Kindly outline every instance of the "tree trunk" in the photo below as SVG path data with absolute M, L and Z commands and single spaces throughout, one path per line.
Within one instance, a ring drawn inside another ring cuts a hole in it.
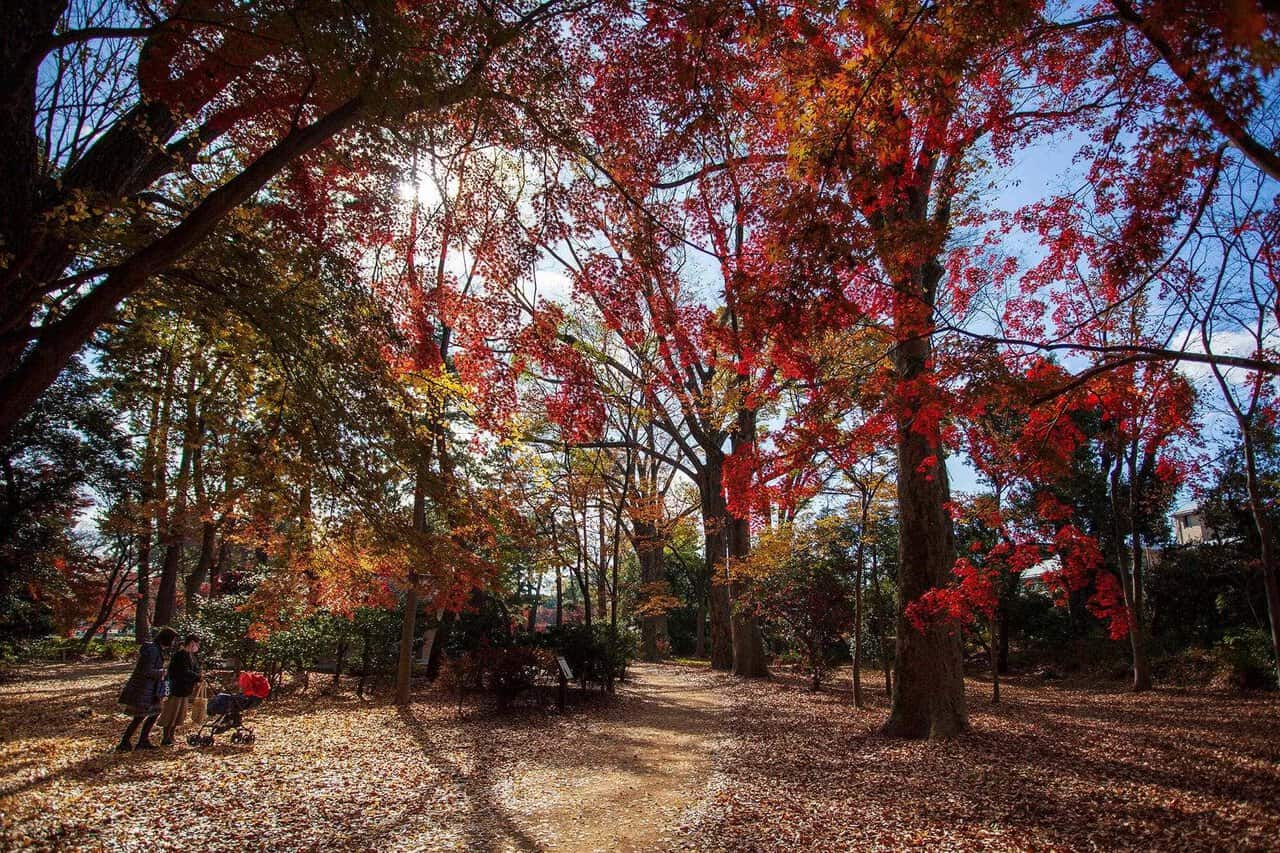
M 733 649 L 733 674 L 744 677 L 759 678 L 769 677 L 762 634 L 757 616 L 745 609 L 736 604 L 744 591 L 744 584 L 735 580 L 730 585 L 732 613 L 731 626 Z M 734 563 L 749 558 L 751 550 L 750 518 L 736 518 L 726 508 L 725 516 L 728 532 L 728 550 Z M 743 408 L 738 410 L 737 425 L 732 438 L 732 445 L 735 451 L 752 446 L 756 437 L 755 411 Z
M 140 645 L 150 640 L 150 587 L 151 538 L 149 529 L 138 537 L 137 592 L 135 610 L 135 639 Z
M 1280 579 L 1277 566 L 1271 520 L 1267 514 L 1265 498 L 1262 493 L 1257 469 L 1256 454 L 1251 430 L 1246 423 L 1241 423 L 1241 429 L 1244 445 L 1246 468 L 1246 482 L 1252 517 L 1260 538 L 1260 560 L 1267 602 L 1273 652 L 1278 684 L 1280 684 Z
M 0 160 L 0 253 L 7 255 L 5 266 L 8 273 L 0 283 L 0 375 L 8 373 L 19 360 L 27 342 L 24 336 L 14 333 L 31 321 L 38 303 L 29 297 L 37 284 L 15 270 L 21 266 L 16 255 L 27 246 L 31 226 L 36 218 L 40 183 L 40 144 L 35 130 L 38 69 L 39 63 L 32 61 L 42 40 L 52 34 L 66 6 L 66 0 L 17 0 L 4 5 L 5 36 L 0 41 L 0 150 L 5 154 Z M 15 424 L 27 411 L 23 409 L 12 418 Z
M 608 561 L 607 534 L 605 528 L 605 515 L 603 501 L 597 503 L 596 519 L 597 523 L 597 534 L 596 538 L 597 554 L 596 599 L 599 617 L 603 623 L 608 609 L 609 596 L 608 587 Z M 586 516 L 584 509 L 584 521 Z
M 700 483 L 705 550 L 704 560 L 710 588 L 710 661 L 713 669 L 732 670 L 734 649 L 731 622 L 731 601 L 727 567 L 728 514 L 721 489 L 722 459 L 709 452 Z
M 165 552 L 157 595 L 154 622 L 158 625 L 170 625 L 177 611 L 177 584 L 181 559 L 184 550 L 187 521 L 188 493 L 193 456 L 200 438 L 196 394 L 197 359 L 189 368 L 186 396 L 186 410 L 183 432 L 183 441 L 172 509 L 168 512 L 164 539 Z
M 1141 615 L 1135 589 L 1135 579 L 1129 563 L 1135 553 L 1140 555 L 1140 548 L 1130 549 L 1126 555 L 1125 539 L 1119 495 L 1120 479 L 1124 463 L 1124 453 L 1117 447 L 1115 457 L 1109 469 L 1109 485 L 1112 514 L 1112 530 L 1121 580 L 1122 594 L 1129 621 L 1128 635 L 1131 647 L 1133 680 L 1132 688 L 1135 692 L 1150 689 L 1151 679 Z M 1133 496 L 1138 486 L 1130 482 L 1130 515 L 1128 520 L 1129 532 L 1136 544 L 1138 538 L 1135 519 L 1131 511 L 1137 507 Z
M 1000 675 L 997 650 L 998 644 L 996 623 L 993 621 L 991 628 L 990 646 L 988 650 L 991 675 L 992 675 L 992 704 L 998 704 L 1000 701 Z
M 349 649 L 349 644 L 345 637 L 338 641 L 335 656 L 335 668 L 333 678 L 333 684 L 336 686 L 340 684 L 340 679 L 346 656 Z
M 852 658 L 852 683 L 855 708 L 864 708 L 861 679 L 863 644 L 862 628 L 863 622 L 863 576 L 865 556 L 865 530 L 867 522 L 867 508 L 864 504 L 857 548 L 855 572 L 854 632 Z
M 416 614 L 418 607 L 417 572 L 409 572 L 405 598 L 405 612 L 403 617 L 397 665 L 395 704 L 406 707 L 410 702 L 410 693 L 413 665 L 413 648 L 415 636 Z
M 395 705 L 405 706 L 409 705 L 413 668 L 413 650 L 416 628 L 416 618 L 418 606 L 418 573 L 411 570 L 408 576 L 397 665 Z M 412 514 L 413 529 L 420 533 L 426 531 L 426 516 L 427 462 L 419 463 L 416 474 Z
M 216 534 L 217 529 L 214 521 L 210 519 L 202 522 L 200 550 L 195 569 L 184 580 L 184 596 L 187 613 L 196 612 L 202 588 L 210 577 L 217 549 Z
M 1131 574 L 1133 613 L 1133 620 L 1131 632 L 1134 645 L 1134 677 L 1133 690 L 1138 691 L 1149 690 L 1153 684 L 1148 649 L 1148 631 L 1144 599 L 1142 539 L 1135 527 L 1132 539 L 1132 567 Z
M 419 658 L 419 662 L 425 666 L 429 664 L 432 658 L 436 642 L 445 613 L 444 609 L 437 609 L 435 615 L 434 623 L 424 631 L 424 639 Z
M 706 640 L 706 618 L 707 610 L 705 599 L 699 601 L 695 615 L 695 647 L 694 654 L 696 658 L 701 659 L 707 655 Z
M 710 590 L 709 624 L 710 660 L 713 669 L 733 670 L 733 645 L 731 629 L 731 614 L 730 592 L 728 583 L 718 582 L 713 578 Z M 722 536 L 707 536 L 708 548 L 713 547 Z M 713 572 L 720 568 L 721 564 L 710 567 Z
M 135 638 L 139 644 L 150 640 L 152 602 L 150 585 L 153 538 L 158 512 L 157 502 L 163 502 L 164 471 L 167 465 L 167 438 L 173 386 L 176 372 L 176 356 L 171 344 L 163 354 L 157 366 L 158 379 L 162 390 L 152 398 L 149 429 L 140 466 L 140 487 L 137 586 L 137 602 L 135 612 Z
M 105 627 L 120 597 L 127 585 L 127 575 L 128 553 L 121 555 L 108 576 L 99 610 L 94 620 L 82 635 L 81 642 L 82 649 L 87 648 L 93 636 L 99 629 L 103 629 L 105 643 L 106 637 Z
M 660 584 L 665 578 L 662 561 L 663 546 L 656 523 L 644 518 L 634 518 L 632 522 L 634 547 L 639 567 L 641 585 Z M 641 618 L 641 659 L 648 661 L 660 660 L 661 655 L 661 645 L 667 641 L 667 617 L 663 613 L 646 613 Z
M 738 676 L 754 678 L 764 678 L 769 676 L 764 648 L 763 638 L 757 617 L 745 609 L 736 606 L 736 602 L 743 592 L 744 584 L 734 581 L 729 588 L 734 603 L 731 622 L 733 650 L 733 673 Z M 729 546 L 733 560 L 745 559 L 750 553 L 750 539 L 749 522 L 745 519 L 737 519 L 729 516 Z
M 453 611 L 444 611 L 434 636 L 427 664 L 426 677 L 433 682 L 438 677 L 443 657 L 443 653 L 456 615 Z
M 1007 674 L 1009 670 L 1010 622 L 1010 614 L 1007 601 L 1001 600 L 996 615 L 997 674 Z
M 878 559 L 878 550 L 873 543 L 871 551 L 872 573 L 872 584 L 874 592 L 874 604 L 876 615 L 876 623 L 877 635 L 880 651 L 880 659 L 883 676 L 884 689 L 887 696 L 892 696 L 892 679 L 891 656 L 889 651 L 886 614 L 887 608 L 880 582 Z
M 370 637 L 368 630 L 362 634 L 362 656 L 360 676 L 357 685 L 357 696 L 363 697 L 371 665 Z
M 949 586 L 956 557 L 951 518 L 947 510 L 950 495 L 939 423 L 916 424 L 912 415 L 921 411 L 915 400 L 907 403 L 897 417 L 899 543 L 897 639 L 891 716 L 883 729 L 888 736 L 915 738 L 953 736 L 967 727 L 960 637 L 956 626 L 936 620 L 919 630 L 907 619 L 906 608 L 930 590 Z M 919 306 L 906 305 L 898 309 L 909 316 L 894 323 L 901 333 L 891 356 L 899 384 L 922 396 L 934 391 L 928 372 L 932 351 L 929 334 L 901 334 L 910 330 L 933 329 L 931 320 L 920 327 Z M 928 274 L 941 279 L 941 268 Z
M 536 630 L 537 622 L 541 601 L 541 587 L 542 577 L 539 575 L 537 586 L 534 590 L 527 617 L 526 630 L 531 636 Z

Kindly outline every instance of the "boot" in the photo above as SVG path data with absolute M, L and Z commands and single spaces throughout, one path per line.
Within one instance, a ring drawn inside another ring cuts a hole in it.
M 165 727 L 163 730 L 163 736 L 160 745 L 163 746 L 172 746 L 174 743 L 174 737 L 175 727 Z
M 134 734 L 143 722 L 143 718 L 135 716 L 127 726 L 115 751 L 120 753 L 131 752 L 133 748 L 131 741 Z
M 147 718 L 143 724 L 138 742 L 134 748 L 134 751 L 155 748 L 154 744 L 150 742 L 149 736 L 152 728 L 156 721 L 156 717 L 152 716 Z

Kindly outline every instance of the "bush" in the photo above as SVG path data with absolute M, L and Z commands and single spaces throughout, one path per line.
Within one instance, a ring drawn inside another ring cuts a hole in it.
M 490 691 L 496 696 L 499 708 L 506 708 L 513 698 L 536 685 L 540 679 L 547 679 L 553 676 L 558 666 L 550 650 L 524 645 L 497 646 L 486 643 L 475 649 L 465 652 L 449 661 L 443 674 L 445 684 L 458 692 L 460 700 L 467 691 Z
M 198 612 L 184 614 L 175 620 L 173 627 L 180 635 L 195 634 L 201 640 L 201 656 L 204 661 L 226 660 L 235 668 L 251 666 L 257 651 L 257 644 L 247 636 L 252 620 L 252 615 L 242 609 L 247 597 L 243 594 L 228 594 L 204 601 Z
M 799 653 L 814 690 L 819 689 L 823 679 L 845 650 L 840 638 L 853 628 L 853 606 L 850 585 L 832 562 L 810 552 L 802 551 L 792 555 L 770 571 L 752 579 L 747 588 L 746 601 L 738 606 L 748 606 L 768 621 L 772 628 L 791 649 Z
M 361 608 L 354 613 L 351 622 L 351 634 L 359 644 L 360 676 L 357 693 L 363 696 L 370 676 L 387 676 L 394 671 L 398 657 L 398 650 L 402 619 L 401 610 L 384 610 L 372 608 Z
M 46 637 L 27 641 L 12 641 L 0 646 L 0 662 L 11 664 L 33 662 L 60 662 L 92 659 L 111 660 L 130 659 L 136 652 L 137 645 L 131 640 L 109 640 L 105 642 L 96 636 L 85 646 L 78 637 Z
M 1234 687 L 1245 689 L 1276 687 L 1275 669 L 1270 636 L 1264 629 L 1248 628 L 1227 633 L 1215 649 L 1215 653 L 1225 670 L 1226 676 Z
M 523 641 L 548 649 L 565 658 L 576 678 L 584 683 L 597 683 L 611 691 L 616 681 L 625 679 L 628 667 L 638 654 L 640 639 L 634 630 L 621 628 L 616 629 L 606 624 L 588 626 L 580 624 L 566 624 L 529 637 L 522 637 Z

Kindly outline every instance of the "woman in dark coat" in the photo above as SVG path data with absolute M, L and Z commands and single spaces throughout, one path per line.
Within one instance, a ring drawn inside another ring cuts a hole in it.
M 136 749 L 149 749 L 155 747 L 149 740 L 149 734 L 159 715 L 163 698 L 160 691 L 161 683 L 166 677 L 166 655 L 177 635 L 173 629 L 163 626 L 155 634 L 152 642 L 140 646 L 134 670 L 121 692 L 118 700 L 132 717 L 116 750 L 120 752 L 128 752 L 135 748 L 131 743 L 133 734 L 142 726 Z

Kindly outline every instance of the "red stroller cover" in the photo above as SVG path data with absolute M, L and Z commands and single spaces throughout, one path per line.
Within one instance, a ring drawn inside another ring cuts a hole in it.
M 270 686 L 268 680 L 262 674 L 254 672 L 241 672 L 238 678 L 238 685 L 243 694 L 257 698 L 264 699 L 270 694 Z

